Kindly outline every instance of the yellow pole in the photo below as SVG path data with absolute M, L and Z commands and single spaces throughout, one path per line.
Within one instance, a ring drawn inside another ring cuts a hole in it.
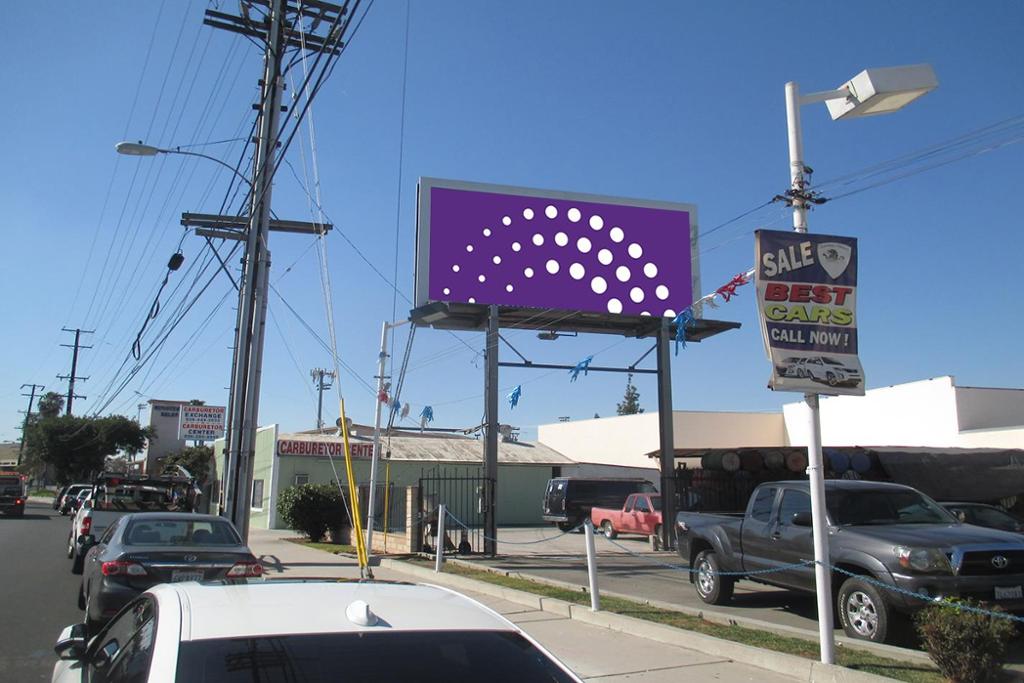
M 353 533 L 355 534 L 357 554 L 361 572 L 367 568 L 368 563 L 361 521 L 359 512 L 358 489 L 353 472 L 348 431 L 345 411 L 344 400 L 340 399 L 340 405 L 341 427 L 343 436 L 346 474 L 347 475 L 353 526 Z

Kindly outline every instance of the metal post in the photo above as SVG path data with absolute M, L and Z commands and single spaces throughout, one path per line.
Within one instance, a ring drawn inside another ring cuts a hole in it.
M 808 446 L 808 471 L 811 506 L 820 648 L 820 658 L 823 663 L 833 664 L 835 659 L 830 559 L 820 421 L 819 398 L 817 394 L 809 393 L 804 396 L 809 409 L 810 440 Z M 791 188 L 794 192 L 793 201 L 793 225 L 796 232 L 807 233 L 806 204 L 802 194 L 805 188 L 799 88 L 795 82 L 788 82 L 785 87 L 790 166 Z
M 283 26 L 287 9 L 286 0 L 273 0 L 270 7 L 270 23 L 264 59 L 264 70 L 261 85 L 261 102 L 250 216 L 246 245 L 246 255 L 236 347 L 237 360 L 232 385 L 233 422 L 230 426 L 229 441 L 229 471 L 233 474 L 227 513 L 244 539 L 247 539 L 250 507 L 248 499 L 252 484 L 252 464 L 258 420 L 259 389 L 268 285 L 269 254 L 267 243 L 269 228 L 272 186 L 279 129 L 278 122 L 282 88 L 281 66 L 284 55 Z
M 366 550 L 368 557 L 372 554 L 373 525 L 375 520 L 374 507 L 376 499 L 375 492 L 377 477 L 377 470 L 380 457 L 381 437 L 382 402 L 380 396 L 384 389 L 386 360 L 388 356 L 387 347 L 387 339 L 390 325 L 385 321 L 382 325 L 380 350 L 378 358 L 377 387 L 377 396 L 375 402 L 373 447 L 370 468 L 370 478 L 367 513 L 367 523 L 365 535 Z
M 439 506 L 437 532 L 435 566 L 435 572 L 440 573 L 444 559 L 444 541 L 446 512 L 446 505 L 442 503 Z
M 676 491 L 674 445 L 674 432 L 672 398 L 670 349 L 671 345 L 670 325 L 672 320 L 664 317 L 657 339 L 657 363 L 660 451 L 660 486 L 662 505 L 662 518 L 661 541 L 663 550 L 671 550 L 674 546 L 673 532 L 676 514 Z
M 499 373 L 498 366 L 499 326 L 497 305 L 490 305 L 489 310 L 486 343 L 485 400 L 486 412 L 485 419 L 486 423 L 484 461 L 484 474 L 485 480 L 484 553 L 492 556 L 497 553 L 497 536 L 496 509 L 498 465 L 497 457 L 499 420 L 498 413 L 498 383 Z
M 597 578 L 597 571 L 593 524 L 590 519 L 586 519 L 584 523 L 589 588 L 591 596 L 591 611 L 600 611 L 600 599 Z

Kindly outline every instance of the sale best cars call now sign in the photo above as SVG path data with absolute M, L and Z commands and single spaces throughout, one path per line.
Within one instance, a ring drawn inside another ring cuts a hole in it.
M 180 410 L 179 429 L 179 440 L 211 441 L 224 437 L 225 407 L 221 406 L 189 405 L 182 405 Z
M 783 231 L 757 230 L 756 235 L 756 261 L 755 274 L 759 318 L 767 352 L 773 365 L 769 387 L 776 390 L 826 394 L 864 395 L 864 373 L 859 360 L 856 311 L 857 253 L 855 238 Z

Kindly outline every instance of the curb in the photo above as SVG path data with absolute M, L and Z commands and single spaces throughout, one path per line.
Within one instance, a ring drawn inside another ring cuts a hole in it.
M 415 576 L 430 582 L 477 592 L 542 611 L 563 616 L 598 627 L 639 636 L 657 642 L 686 648 L 750 665 L 813 683 L 881 683 L 892 679 L 835 665 L 825 664 L 793 655 L 775 652 L 627 616 L 606 612 L 593 612 L 587 607 L 495 585 L 464 577 L 445 574 L 397 560 L 381 559 L 381 567 Z
M 601 589 L 600 595 L 627 600 L 700 618 L 713 623 L 728 626 L 740 626 L 794 637 L 814 643 L 818 643 L 818 634 L 799 627 L 773 623 L 755 618 L 721 612 L 713 609 L 697 608 Z M 837 646 L 903 661 L 933 666 L 930 657 L 924 652 L 896 646 L 855 640 L 842 635 L 835 635 L 835 642 Z M 531 581 L 569 590 L 587 592 L 586 587 L 573 583 L 488 566 L 457 558 L 446 558 L 444 562 L 501 575 Z

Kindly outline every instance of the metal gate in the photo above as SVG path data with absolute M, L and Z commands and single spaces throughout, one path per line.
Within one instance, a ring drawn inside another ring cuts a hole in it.
M 443 503 L 450 515 L 445 522 L 445 550 L 464 554 L 467 549 L 473 553 L 482 553 L 484 549 L 484 515 L 489 485 L 480 468 L 451 468 L 438 466 L 421 472 L 419 483 L 419 503 L 418 508 L 423 536 L 421 550 L 434 552 L 438 525 L 438 508 Z

